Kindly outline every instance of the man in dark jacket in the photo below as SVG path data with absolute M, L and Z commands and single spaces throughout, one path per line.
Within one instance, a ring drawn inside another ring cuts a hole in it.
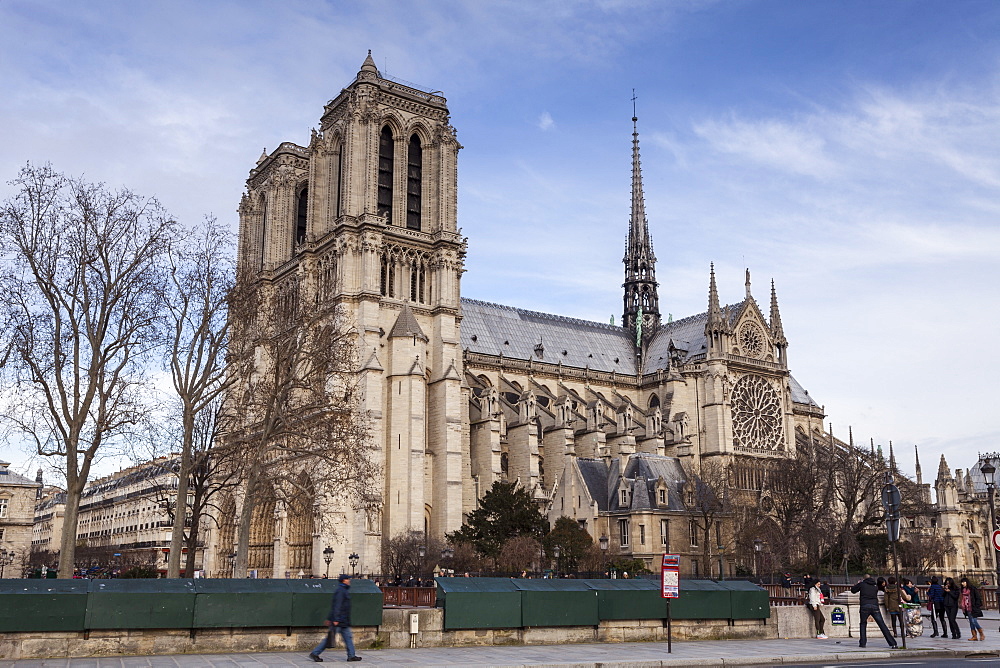
M 933 576 L 930 581 L 930 585 L 927 592 L 927 595 L 931 605 L 930 612 L 930 616 L 932 623 L 933 632 L 930 637 L 939 637 L 937 620 L 940 620 L 941 628 L 940 638 L 946 639 L 948 636 L 948 627 L 945 620 L 944 598 L 945 594 L 944 589 L 939 582 L 938 576 Z
M 315 662 L 322 662 L 320 655 L 326 648 L 334 644 L 336 633 L 339 631 L 344 641 L 347 652 L 347 661 L 362 661 L 361 657 L 356 655 L 351 628 L 350 576 L 343 574 L 338 577 L 338 586 L 334 594 L 330 612 L 324 623 L 329 629 L 328 634 L 308 656 Z
M 851 588 L 851 593 L 859 593 L 860 615 L 860 647 L 865 647 L 867 643 L 867 626 L 869 617 L 873 618 L 891 649 L 897 648 L 897 644 L 890 631 L 886 626 L 879 609 L 878 596 L 878 586 L 875 579 L 867 573 L 864 579 L 860 581 Z

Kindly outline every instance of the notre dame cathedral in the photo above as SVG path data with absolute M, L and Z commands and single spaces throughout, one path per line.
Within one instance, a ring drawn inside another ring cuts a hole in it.
M 335 517 L 335 534 L 319 535 L 310 520 L 278 507 L 255 534 L 250 566 L 280 578 L 279 572 L 320 572 L 323 546 L 335 548 L 334 569 L 343 568 L 347 553 L 358 553 L 361 572 L 378 572 L 382 542 L 406 530 L 438 537 L 456 529 L 495 480 L 519 481 L 552 519 L 565 515 L 575 518 L 596 539 L 606 538 L 616 551 L 649 561 L 667 550 L 685 554 L 684 572 L 697 574 L 699 548 L 684 513 L 685 471 L 698 471 L 709 460 L 723 461 L 742 489 L 755 489 L 767 464 L 795 455 L 798 434 L 811 434 L 822 426 L 824 411 L 789 373 L 786 341 L 773 282 L 763 310 L 752 294 L 749 270 L 737 300 L 728 302 L 706 260 L 706 312 L 665 322 L 659 310 L 656 262 L 644 204 L 636 121 L 633 117 L 631 210 L 624 259 L 623 313 L 620 327 L 464 298 L 460 289 L 467 243 L 457 224 L 458 143 L 445 98 L 382 77 L 369 53 L 355 79 L 326 105 L 308 146 L 286 142 L 257 160 L 240 207 L 239 265 L 274 285 L 313 282 L 310 291 L 344 306 L 361 338 L 363 386 L 385 484 L 380 505 L 360 514 L 349 509 L 322 508 Z M 229 545 L 218 545 L 216 567 L 221 570 Z

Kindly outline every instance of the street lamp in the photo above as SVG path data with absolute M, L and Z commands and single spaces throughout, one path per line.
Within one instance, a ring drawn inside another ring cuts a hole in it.
M 323 558 L 326 565 L 326 569 L 325 574 L 328 579 L 329 577 L 329 568 L 332 561 L 335 550 L 328 545 L 324 548 L 323 553 Z
M 358 563 L 360 558 L 357 553 L 351 553 L 348 558 L 350 564 L 352 569 L 352 577 L 354 576 L 356 567 Z
M 606 573 L 607 559 L 607 552 L 609 545 L 609 538 L 605 535 L 599 536 L 599 545 L 602 552 L 602 564 Z
M 724 546 L 720 544 L 721 545 L 717 545 L 717 550 L 719 563 L 720 573 L 720 581 L 725 581 L 724 574 Z
M 561 549 L 559 545 L 555 545 L 553 549 L 553 555 L 556 562 L 556 572 L 560 571 L 559 561 L 561 553 Z
M 454 557 L 454 549 L 450 547 L 444 547 L 441 552 L 442 564 L 448 563 L 450 567 L 454 565 L 449 562 Z M 454 568 L 449 568 L 453 576 L 454 573 Z
M 227 555 L 227 560 L 228 558 L 230 564 L 231 578 L 235 578 L 235 560 L 238 555 L 234 552 Z
M 14 560 L 15 555 L 13 551 L 8 551 L 4 549 L 0 549 L 0 578 L 3 578 L 4 571 L 5 567 L 12 564 Z
M 760 554 L 763 548 L 763 541 L 758 538 L 753 540 L 754 558 L 754 574 L 758 581 L 760 580 L 758 562 Z
M 996 513 L 994 497 L 996 467 L 992 464 L 992 460 L 998 456 L 994 454 L 984 455 L 980 454 L 981 461 L 980 470 L 984 476 L 987 489 L 987 494 L 990 514 L 988 523 L 990 530 L 988 535 L 991 543 L 994 548 L 994 564 L 997 574 L 996 584 L 998 593 L 1000 590 L 1000 561 L 998 561 L 998 551 L 996 547 L 996 542 L 993 538 L 993 533 L 997 529 L 996 520 Z M 998 594 L 998 607 L 1000 607 L 1000 594 Z

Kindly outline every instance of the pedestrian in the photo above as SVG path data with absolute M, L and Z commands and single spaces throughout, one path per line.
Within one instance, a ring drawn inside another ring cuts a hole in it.
M 930 637 L 938 637 L 938 620 L 940 620 L 941 631 L 939 636 L 943 639 L 948 639 L 948 629 L 945 619 L 944 596 L 944 589 L 939 582 L 938 576 L 933 576 L 930 580 L 930 585 L 927 592 L 928 600 L 928 607 L 932 624 L 933 633 Z
M 960 581 L 961 590 L 959 600 L 959 606 L 965 615 L 969 620 L 970 624 L 971 636 L 970 641 L 985 641 L 983 630 L 978 620 L 983 615 L 982 610 L 982 599 L 978 588 L 973 585 L 966 576 L 963 576 Z
M 891 576 L 887 581 L 884 590 L 884 604 L 887 611 L 889 613 L 893 636 L 896 637 L 896 628 L 898 622 L 900 635 L 905 633 L 905 627 L 902 618 L 902 611 L 900 603 L 908 600 L 907 596 L 901 589 L 897 583 L 896 578 Z
M 314 662 L 324 662 L 320 655 L 325 649 L 334 645 L 337 632 L 341 633 L 347 652 L 347 662 L 361 661 L 362 657 L 356 655 L 351 628 L 351 607 L 350 592 L 351 576 L 342 573 L 338 578 L 338 585 L 333 597 L 330 613 L 324 623 L 329 629 L 328 634 L 312 651 L 309 656 Z
M 957 623 L 956 618 L 959 605 L 959 589 L 951 577 L 945 579 L 943 586 L 944 592 L 944 601 L 943 606 L 947 615 L 950 630 L 952 639 L 961 639 L 960 629 Z
M 825 602 L 828 602 L 831 598 L 831 587 L 827 581 L 822 581 L 820 584 L 820 590 L 822 593 Z
M 785 573 L 781 582 L 782 587 L 787 590 L 790 590 L 792 586 L 791 578 L 789 573 Z
M 807 573 L 803 577 L 803 586 L 807 594 L 809 590 L 813 585 L 814 580 L 811 575 Z
M 823 602 L 823 596 L 819 586 L 819 582 L 814 580 L 812 585 L 807 591 L 807 606 L 811 612 L 817 634 L 816 639 L 827 639 L 828 636 L 824 633 L 825 618 L 822 611 L 821 606 Z
M 853 585 L 850 592 L 859 594 L 860 631 L 860 638 L 859 647 L 866 647 L 867 641 L 867 627 L 869 616 L 875 621 L 891 649 L 897 649 L 897 644 L 886 626 L 879 609 L 878 596 L 879 588 L 877 582 L 870 574 L 866 574 L 864 579 Z

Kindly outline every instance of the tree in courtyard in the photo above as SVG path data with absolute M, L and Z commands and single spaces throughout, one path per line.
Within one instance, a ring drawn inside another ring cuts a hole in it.
M 717 460 L 702 460 L 700 469 L 697 474 L 689 472 L 682 493 L 682 501 L 690 519 L 699 535 L 699 542 L 702 552 L 700 558 L 702 573 L 711 573 L 711 563 L 713 548 L 729 540 L 729 532 L 723 529 L 723 521 L 729 519 L 732 514 L 731 492 L 727 468 Z
M 254 509 L 265 502 L 280 501 L 288 505 L 310 498 L 318 491 L 309 486 L 314 479 L 333 500 L 361 512 L 379 502 L 380 477 L 374 461 L 369 417 L 362 407 L 362 391 L 356 332 L 347 322 L 345 312 L 332 302 L 307 292 L 308 286 L 299 286 L 297 275 L 286 277 L 279 283 L 239 274 L 229 302 L 230 339 L 228 371 L 236 380 L 226 391 L 221 443 L 240 452 L 240 508 L 237 519 L 235 573 L 246 573 Z
M 469 543 L 482 555 L 495 561 L 499 556 L 504 543 L 512 538 L 523 536 L 539 539 L 546 533 L 547 521 L 529 493 L 515 483 L 497 480 L 480 501 L 479 507 L 470 513 L 462 527 L 447 536 L 453 543 Z
M 538 566 L 537 571 L 545 570 L 541 543 L 531 535 L 518 535 L 504 542 L 496 561 L 500 571 L 508 573 L 516 574 L 529 570 L 535 570 L 534 566 Z
M 6 259 L 0 274 L 0 364 L 12 376 L 14 387 L 3 413 L 19 435 L 32 441 L 39 455 L 58 458 L 66 480 L 66 505 L 60 545 L 59 578 L 72 578 L 80 499 L 95 462 L 129 439 L 150 412 L 146 394 L 150 351 L 157 345 L 166 283 L 166 253 L 176 237 L 176 225 L 154 199 L 142 197 L 126 189 L 115 190 L 58 174 L 49 166 L 27 165 L 12 183 L 17 191 L 0 208 L 0 251 Z
M 566 516 L 561 516 L 556 521 L 552 529 L 545 537 L 542 542 L 547 554 L 554 555 L 554 548 L 559 547 L 559 556 L 557 560 L 558 570 L 565 571 L 574 571 L 579 570 L 581 563 L 585 561 L 594 543 L 588 532 L 580 526 L 576 520 Z

